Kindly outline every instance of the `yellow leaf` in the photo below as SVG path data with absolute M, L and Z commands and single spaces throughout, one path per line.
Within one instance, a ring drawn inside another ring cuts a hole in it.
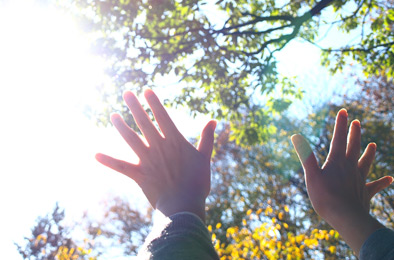
M 273 212 L 273 211 L 272 207 L 268 206 L 265 210 L 265 215 L 267 215 Z

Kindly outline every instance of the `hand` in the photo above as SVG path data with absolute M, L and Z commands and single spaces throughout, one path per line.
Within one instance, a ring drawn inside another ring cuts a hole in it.
M 169 216 L 178 212 L 186 211 L 194 213 L 205 221 L 205 200 L 210 191 L 210 161 L 213 147 L 214 135 L 216 124 L 214 120 L 208 122 L 202 132 L 201 139 L 197 149 L 186 140 L 179 132 L 153 91 L 148 89 L 143 93 L 152 111 L 162 133 L 156 128 L 134 94 L 130 92 L 124 93 L 124 99 L 132 114 L 137 124 L 147 141 L 148 147 L 141 139 L 136 132 L 131 129 L 118 114 L 111 115 L 111 121 L 125 140 L 141 160 L 138 164 L 134 164 L 116 159 L 103 154 L 97 154 L 96 159 L 101 163 L 133 179 L 140 187 L 153 207 L 161 211 L 164 215 Z
M 306 185 L 309 197 L 316 212 L 341 234 L 344 239 L 357 254 L 366 238 L 376 230 L 383 227 L 381 224 L 369 215 L 369 207 L 371 198 L 377 193 L 385 188 L 392 183 L 393 178 L 389 176 L 382 177 L 382 178 L 373 182 L 366 183 L 366 179 L 376 151 L 376 143 L 371 143 L 368 145 L 360 159 L 361 128 L 359 120 L 355 120 L 351 123 L 349 135 L 347 139 L 347 113 L 344 108 L 338 112 L 329 154 L 324 165 L 320 168 L 314 155 L 307 141 L 300 135 L 294 135 L 291 139 L 304 169 Z

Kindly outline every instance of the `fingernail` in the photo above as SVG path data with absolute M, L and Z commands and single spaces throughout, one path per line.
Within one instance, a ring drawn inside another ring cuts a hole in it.
M 217 126 L 217 120 L 211 120 L 214 122 L 213 125 L 213 130 L 215 130 Z
M 116 113 L 111 113 L 110 118 L 111 122 L 114 123 L 119 121 L 120 117 L 120 115 Z
M 300 158 L 302 162 L 306 161 L 308 158 L 313 152 L 310 147 L 310 146 L 306 140 L 300 135 L 297 134 L 292 136 L 292 139 L 291 139 L 296 150 L 298 155 Z
M 348 113 L 346 109 L 344 108 L 343 108 L 339 110 L 338 115 L 342 114 L 343 113 L 345 114 L 343 115 L 347 117 L 348 115 Z M 345 112 L 340 112 L 343 111 Z
M 123 94 L 123 98 L 124 100 L 129 99 L 136 99 L 136 97 L 133 92 L 129 91 L 125 91 Z
M 368 144 L 374 146 L 375 150 L 377 148 L 377 144 L 375 142 L 372 142 Z
M 352 124 L 354 124 L 358 126 L 359 127 L 361 127 L 361 124 L 359 120 L 358 119 L 354 119 L 356 120 L 353 120 Z
M 144 90 L 144 93 L 146 93 L 150 94 L 154 93 L 152 89 L 148 88 Z
M 295 134 L 290 137 L 290 138 L 293 145 L 296 145 L 294 144 L 299 143 L 298 137 L 297 136 L 301 135 L 299 134 Z
M 148 88 L 149 89 L 145 89 L 143 93 L 144 93 L 145 98 L 150 98 L 155 96 L 156 95 L 152 89 Z

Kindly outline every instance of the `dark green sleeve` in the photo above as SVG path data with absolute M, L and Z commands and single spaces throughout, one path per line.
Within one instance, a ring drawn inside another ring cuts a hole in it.
M 376 231 L 371 235 L 368 238 L 364 243 L 360 251 L 359 260 L 394 260 L 394 231 L 388 228 L 384 228 Z
M 211 237 L 205 225 L 198 216 L 187 212 L 182 212 L 169 217 L 168 221 L 160 230 L 152 231 L 151 235 L 148 237 L 142 252 L 140 252 L 138 259 L 163 260 L 189 259 L 192 260 L 218 260 L 219 258 L 213 247 Z

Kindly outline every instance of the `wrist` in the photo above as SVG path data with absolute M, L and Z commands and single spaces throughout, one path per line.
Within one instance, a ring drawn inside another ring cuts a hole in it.
M 384 226 L 373 217 L 369 213 L 365 211 L 360 209 L 361 210 L 349 210 L 341 214 L 332 215 L 325 220 L 335 229 L 336 229 L 345 241 L 353 250 L 358 257 L 361 248 L 363 244 L 372 233 L 379 229 L 384 228 Z
M 205 198 L 195 198 L 187 196 L 178 196 L 175 198 L 162 198 L 157 201 L 156 205 L 156 209 L 168 217 L 177 213 L 184 212 L 188 212 L 192 213 L 196 215 L 205 223 Z

